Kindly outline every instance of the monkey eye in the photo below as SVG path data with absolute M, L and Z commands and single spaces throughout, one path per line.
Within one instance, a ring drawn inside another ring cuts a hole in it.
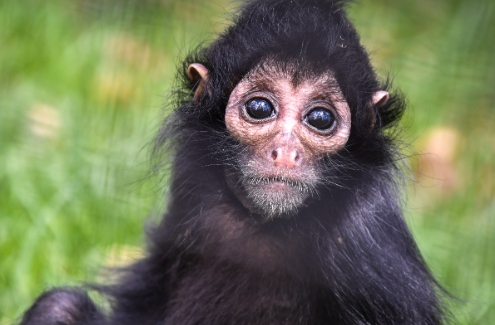
M 250 100 L 249 100 L 246 105 L 246 110 L 249 116 L 255 119 L 264 119 L 270 117 L 273 113 L 274 110 L 272 105 L 268 100 L 261 98 L 254 98 Z
M 305 118 L 306 123 L 315 128 L 319 130 L 328 130 L 334 125 L 335 121 L 335 117 L 331 112 L 326 109 L 322 108 L 315 108 L 308 113 Z

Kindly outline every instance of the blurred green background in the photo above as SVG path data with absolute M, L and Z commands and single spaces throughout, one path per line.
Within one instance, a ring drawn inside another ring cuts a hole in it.
M 44 288 L 98 279 L 102 265 L 115 265 L 136 257 L 143 242 L 143 223 L 156 218 L 163 207 L 162 189 L 165 184 L 148 176 L 148 146 L 167 111 L 163 106 L 172 87 L 177 66 L 188 51 L 225 28 L 233 5 L 224 0 L 206 2 L 197 0 L 0 0 L 0 324 L 12 324 Z M 458 299 L 450 304 L 459 324 L 495 324 L 495 0 L 362 0 L 349 11 L 381 76 L 391 75 L 408 97 L 409 109 L 403 122 L 405 149 L 411 168 L 406 215 L 426 259 L 441 284 Z

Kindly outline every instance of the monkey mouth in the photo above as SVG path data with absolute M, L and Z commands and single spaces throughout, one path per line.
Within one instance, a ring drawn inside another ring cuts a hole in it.
M 244 206 L 251 212 L 259 215 L 265 220 L 277 218 L 290 218 L 296 215 L 299 208 L 303 206 L 307 198 L 316 194 L 316 189 L 317 183 L 315 177 L 311 174 L 307 174 L 304 180 L 289 175 L 271 174 L 270 173 L 262 174 L 252 171 L 248 167 L 245 171 L 234 171 L 226 169 L 226 177 L 227 183 L 233 192 Z
M 265 193 L 273 191 L 279 191 L 293 193 L 292 195 L 299 193 L 305 196 L 310 195 L 314 191 L 314 187 L 312 184 L 291 178 L 282 176 L 252 176 L 247 179 L 244 185 L 249 188 L 258 187 L 265 188 Z
M 247 182 L 250 185 L 266 185 L 272 187 L 283 189 L 283 188 L 288 187 L 293 188 L 301 192 L 305 193 L 310 192 L 311 186 L 304 182 L 281 176 L 266 177 L 264 176 L 255 176 L 249 178 Z
M 295 179 L 282 176 L 252 176 L 243 180 L 244 187 L 247 197 L 248 205 L 256 212 L 267 218 L 271 219 L 277 217 L 290 217 L 295 215 L 304 202 L 312 193 L 313 187 L 308 183 Z

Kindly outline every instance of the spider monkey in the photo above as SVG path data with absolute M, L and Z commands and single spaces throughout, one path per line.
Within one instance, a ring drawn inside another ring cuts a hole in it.
M 104 310 L 93 303 L 83 289 L 60 288 L 45 292 L 24 315 L 21 325 L 92 325 L 161 324 L 165 325 L 224 324 L 441 324 L 447 321 L 439 286 L 428 269 L 403 219 L 400 198 L 400 154 L 389 129 L 395 126 L 406 108 L 401 93 L 392 90 L 390 83 L 379 80 L 345 11 L 348 1 L 326 0 L 253 0 L 244 2 L 230 27 L 213 42 L 189 55 L 178 73 L 183 85 L 176 94 L 177 108 L 165 121 L 156 139 L 156 157 L 165 152 L 173 155 L 167 209 L 161 221 L 149 232 L 146 256 L 126 269 L 116 284 L 101 285 L 96 288 L 109 298 L 111 308 Z

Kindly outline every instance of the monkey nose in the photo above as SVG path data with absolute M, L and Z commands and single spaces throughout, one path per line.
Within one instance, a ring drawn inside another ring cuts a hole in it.
M 271 157 L 273 161 L 273 162 L 276 167 L 281 167 L 292 168 L 296 167 L 300 158 L 300 155 L 298 150 L 297 149 L 281 148 L 277 148 L 271 151 Z

